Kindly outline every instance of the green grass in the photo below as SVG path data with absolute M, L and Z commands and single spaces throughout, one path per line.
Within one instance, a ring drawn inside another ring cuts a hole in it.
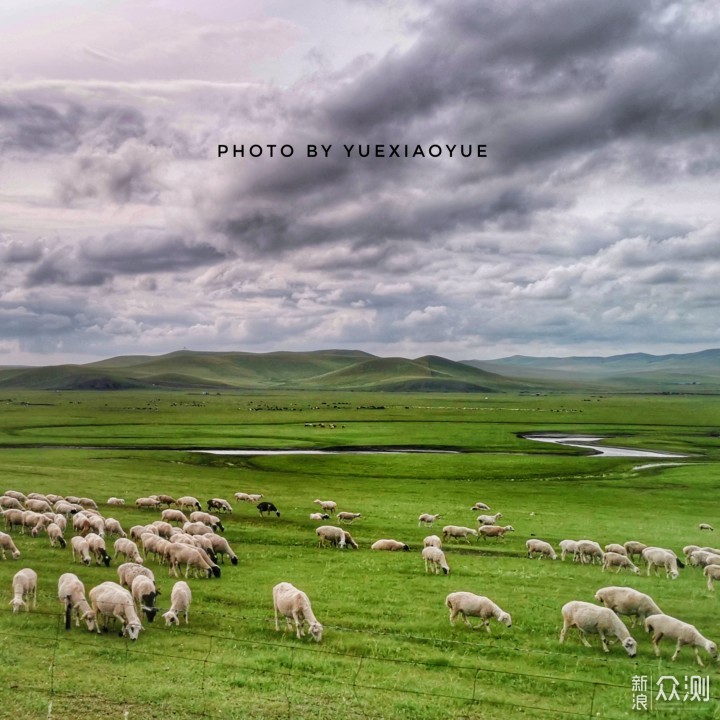
M 661 578 L 603 574 L 598 567 L 526 559 L 523 545 L 530 535 L 556 543 L 565 538 L 589 537 L 604 543 L 635 539 L 680 550 L 686 543 L 712 544 L 713 535 L 697 530 L 700 520 L 720 526 L 714 502 L 720 483 L 717 397 L 444 396 L 344 393 L 245 394 L 117 393 L 47 393 L 23 391 L 0 398 L 0 459 L 4 489 L 88 495 L 101 502 L 116 494 L 129 500 L 152 493 L 232 498 L 234 491 L 261 492 L 280 507 L 282 517 L 261 518 L 251 504 L 236 505 L 225 534 L 241 560 L 237 567 L 225 564 L 221 580 L 190 580 L 194 596 L 190 627 L 166 629 L 156 620 L 133 645 L 118 637 L 63 629 L 55 582 L 63 571 L 76 571 L 88 587 L 115 577 L 115 568 L 73 566 L 69 551 L 50 550 L 46 537 L 15 536 L 24 557 L 0 563 L 0 684 L 5 717 L 195 718 L 199 717 L 382 718 L 631 718 L 631 678 L 635 675 L 711 675 L 712 703 L 662 709 L 662 717 L 717 718 L 717 664 L 699 672 L 689 649 L 673 664 L 669 645 L 656 660 L 647 635 L 634 629 L 639 655 L 631 660 L 617 645 L 605 656 L 596 638 L 588 650 L 571 634 L 564 646 L 558 644 L 561 605 L 571 599 L 591 600 L 597 587 L 625 583 L 652 595 L 666 612 L 691 622 L 712 639 L 720 639 L 716 595 L 707 591 L 700 569 L 685 569 L 674 583 Z M 474 525 L 472 503 L 484 499 L 516 528 L 503 542 L 445 544 L 451 576 L 425 576 L 419 551 L 423 537 L 447 523 Z M 634 471 L 644 460 L 591 457 L 518 438 L 518 433 L 543 430 L 609 434 L 614 444 L 693 453 L 683 466 Z M 246 447 L 408 446 L 458 448 L 461 454 L 223 457 L 185 452 L 188 447 Z M 271 588 L 284 579 L 307 591 L 326 632 L 321 645 L 273 630 Z M 492 623 L 492 634 L 449 625 L 443 598 L 456 589 L 488 595 L 514 616 L 512 629 Z M 350 529 L 361 547 L 357 552 L 316 548 L 311 513 L 315 497 L 336 499 L 342 509 L 364 513 Z M 36 568 L 41 580 L 38 611 L 13 616 L 8 605 L 12 575 L 23 566 Z M 159 516 L 130 507 L 103 509 L 127 527 Z M 394 537 L 410 544 L 411 553 L 372 553 L 368 546 L 379 537 Z M 152 561 L 166 609 L 173 578 Z M 421 511 L 444 514 L 434 530 L 416 527 Z

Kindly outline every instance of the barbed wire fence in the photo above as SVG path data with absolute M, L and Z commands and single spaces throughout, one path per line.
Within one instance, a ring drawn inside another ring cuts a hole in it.
M 445 663 L 343 652 L 316 645 L 248 639 L 182 626 L 182 635 L 193 640 L 192 652 L 183 653 L 147 647 L 141 640 L 109 643 L 84 627 L 65 630 L 64 614 L 36 610 L 22 615 L 23 627 L 0 630 L 4 661 L 14 657 L 5 685 L 10 693 L 31 694 L 44 699 L 47 720 L 55 720 L 59 702 L 79 707 L 95 704 L 114 709 L 102 716 L 123 718 L 174 717 L 185 707 L 169 705 L 166 697 L 158 700 L 140 692 L 142 681 L 151 682 L 153 666 L 163 673 L 179 662 L 191 669 L 192 718 L 231 717 L 214 706 L 214 693 L 228 694 L 230 685 L 212 681 L 217 670 L 239 677 L 256 674 L 275 683 L 272 690 L 249 690 L 247 696 L 272 695 L 276 702 L 280 698 L 283 709 L 274 706 L 271 716 L 297 719 L 311 713 L 318 717 L 353 716 L 367 720 L 392 716 L 387 702 L 413 700 L 428 706 L 451 702 L 470 716 L 479 710 L 516 711 L 531 717 L 533 712 L 555 718 L 598 718 L 617 720 L 631 716 L 630 683 L 625 684 L 489 667 L 481 663 Z M 85 667 L 95 677 L 111 666 L 113 676 L 95 684 L 96 692 L 62 676 L 68 661 L 74 669 Z M 599 700 L 603 693 L 622 693 L 629 706 L 624 714 L 606 713 Z M 439 671 L 455 681 L 445 689 L 416 687 Z M 562 685 L 571 689 L 572 705 L 561 706 L 552 689 Z M 327 702 L 343 698 L 342 713 L 328 715 Z M 223 643 L 246 652 L 237 659 L 228 659 Z M 369 667 L 375 664 L 382 668 L 381 678 L 400 678 L 383 685 Z M 346 678 L 334 677 L 335 660 L 345 662 Z M 543 685 L 546 691 L 532 701 L 522 699 Z M 97 660 L 98 653 L 111 657 L 111 661 L 102 665 Z M 435 643 L 438 639 L 399 635 L 421 641 Z M 131 672 L 139 659 L 142 669 L 139 677 Z M 241 717 L 253 717 L 251 708 L 244 708 Z M 264 652 L 262 664 L 253 655 L 259 650 Z M 720 696 L 709 695 L 717 710 Z M 478 643 L 450 642 L 482 648 Z M 150 626 L 147 632 L 163 634 Z M 38 666 L 38 656 L 47 662 Z M 22 669 L 23 656 L 29 667 Z M 42 669 L 48 667 L 44 683 Z M 501 692 L 498 687 L 514 690 Z

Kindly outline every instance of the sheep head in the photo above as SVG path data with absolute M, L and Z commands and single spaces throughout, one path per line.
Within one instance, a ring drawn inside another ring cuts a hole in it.
M 314 640 L 318 642 L 322 640 L 323 631 L 323 627 L 318 621 L 311 623 L 309 627 L 309 631 Z
M 622 644 L 624 648 L 630 657 L 635 657 L 637 653 L 637 642 L 631 637 L 629 637 L 623 640 Z

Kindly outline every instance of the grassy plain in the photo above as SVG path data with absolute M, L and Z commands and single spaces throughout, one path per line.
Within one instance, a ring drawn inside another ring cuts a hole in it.
M 661 577 L 607 576 L 595 567 L 526 559 L 524 541 L 532 535 L 556 544 L 563 538 L 592 537 L 603 544 L 635 539 L 680 550 L 687 543 L 715 544 L 696 527 L 701 520 L 720 527 L 716 500 L 720 482 L 720 399 L 712 396 L 414 395 L 346 393 L 242 394 L 131 392 L 104 393 L 15 391 L 0 400 L 0 466 L 4 489 L 88 495 L 102 502 L 112 494 L 127 498 L 129 507 L 105 511 L 127 527 L 159 516 L 132 508 L 134 497 L 155 493 L 231 497 L 235 491 L 261 492 L 281 509 L 282 517 L 261 518 L 252 505 L 236 505 L 225 534 L 241 560 L 237 568 L 226 564 L 220 581 L 191 580 L 194 597 L 190 627 L 166 629 L 156 619 L 133 645 L 116 636 L 64 630 L 55 584 L 61 572 L 76 571 L 88 587 L 116 577 L 114 568 L 73 566 L 69 551 L 50 550 L 47 538 L 16 537 L 23 558 L 0 562 L 0 662 L 1 716 L 19 718 L 265 718 L 515 718 L 632 717 L 632 676 L 709 675 L 713 700 L 659 705 L 654 712 L 661 718 L 720 718 L 717 663 L 699 671 L 689 649 L 673 664 L 669 645 L 656 660 L 647 635 L 635 629 L 639 655 L 632 660 L 617 646 L 606 656 L 598 645 L 587 649 L 573 636 L 559 646 L 560 608 L 569 599 L 591 600 L 597 587 L 625 583 L 653 595 L 664 611 L 696 624 L 709 638 L 720 639 L 716 596 L 707 591 L 700 570 L 688 568 L 675 583 Z M 516 528 L 505 541 L 445 545 L 451 576 L 425 576 L 420 557 L 421 538 L 448 523 L 473 526 L 476 514 L 468 508 L 482 499 Z M 612 436 L 611 444 L 691 454 L 682 465 L 635 470 L 645 459 L 587 457 L 574 450 L 525 441 L 518 434 L 531 431 L 574 432 Z M 326 632 L 321 645 L 273 631 L 271 587 L 284 579 L 307 591 Z M 489 596 L 514 616 L 512 629 L 492 623 L 492 634 L 449 625 L 443 599 L 450 592 L 464 589 Z M 364 514 L 350 529 L 361 547 L 355 552 L 317 549 L 311 513 L 315 497 L 335 499 L 342 508 Z M 461 450 L 453 453 L 223 457 L 190 452 L 190 448 L 270 448 L 408 447 Z M 38 612 L 13 616 L 8 607 L 12 574 L 25 565 L 36 569 L 40 577 Z M 379 537 L 394 537 L 410 544 L 411 553 L 372 553 L 368 546 Z M 166 609 L 173 580 L 152 562 Z M 421 511 L 444 514 L 434 530 L 416 527 Z

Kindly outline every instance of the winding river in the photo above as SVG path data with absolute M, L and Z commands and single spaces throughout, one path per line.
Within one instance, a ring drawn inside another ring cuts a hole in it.
M 632 457 L 655 458 L 683 458 L 688 456 L 680 454 L 618 447 L 590 444 L 606 439 L 602 437 L 578 436 L 536 435 L 521 435 L 524 439 L 592 450 L 594 457 Z

